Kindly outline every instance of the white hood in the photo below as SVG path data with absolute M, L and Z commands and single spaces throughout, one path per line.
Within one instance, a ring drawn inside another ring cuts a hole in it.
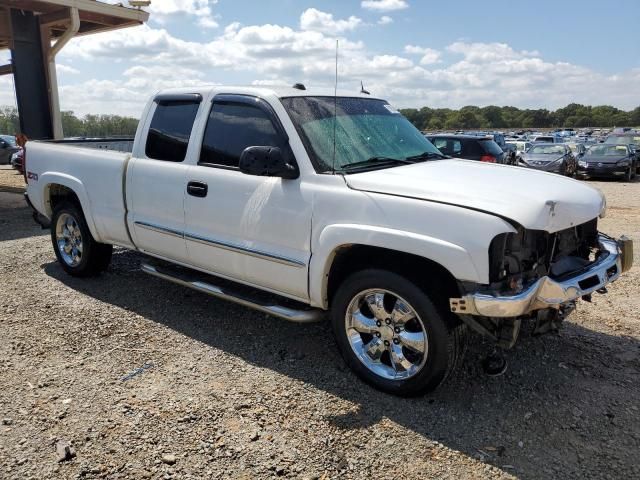
M 578 181 L 554 174 L 516 167 L 453 159 L 449 160 L 430 161 L 409 165 L 349 175 L 344 177 L 349 187 L 356 190 L 402 196 L 450 204 L 487 212 L 512 220 L 528 229 L 543 230 L 551 233 L 584 223 L 598 216 L 605 206 L 604 196 L 596 189 Z

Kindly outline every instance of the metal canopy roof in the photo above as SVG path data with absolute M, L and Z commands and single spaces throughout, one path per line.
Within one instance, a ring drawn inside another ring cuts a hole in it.
M 29 11 L 40 16 L 40 26 L 50 27 L 51 36 L 54 40 L 65 32 L 69 19 L 69 8 L 74 7 L 78 9 L 80 20 L 80 27 L 76 36 L 105 31 L 142 24 L 149 18 L 149 13 L 142 10 L 116 5 L 105 4 L 94 0 L 0 0 L 0 50 L 11 48 L 12 35 L 9 17 L 9 9 Z

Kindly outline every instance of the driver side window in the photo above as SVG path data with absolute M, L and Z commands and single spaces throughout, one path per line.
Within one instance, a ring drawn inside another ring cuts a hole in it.
M 249 146 L 268 146 L 284 148 L 285 142 L 279 134 L 268 115 L 261 109 L 248 104 L 228 102 L 214 102 L 209 117 L 205 131 L 199 161 L 200 165 L 237 169 L 241 153 Z

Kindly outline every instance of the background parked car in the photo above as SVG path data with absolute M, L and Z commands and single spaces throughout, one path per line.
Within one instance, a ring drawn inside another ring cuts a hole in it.
M 427 136 L 428 140 L 432 142 L 443 154 L 453 157 L 492 163 L 505 163 L 505 156 L 503 151 L 494 140 L 485 136 L 465 135 L 455 135 L 439 134 Z
M 627 181 L 632 180 L 636 175 L 639 161 L 637 152 L 628 145 L 604 144 L 598 144 L 589 148 L 578 164 L 578 175 L 582 177 L 598 177 L 621 178 Z
M 539 144 L 534 144 L 523 156 L 520 165 L 526 167 L 549 172 L 558 173 L 562 175 L 573 176 L 577 170 L 577 161 L 570 148 L 565 144 L 556 144 L 543 143 Z
M 24 150 L 22 148 L 11 156 L 11 164 L 12 168 L 16 170 L 21 174 L 23 173 Z
M 505 143 L 512 146 L 512 148 L 515 148 L 516 158 L 515 165 L 519 164 L 522 159 L 523 154 L 532 146 L 532 142 L 517 140 L 515 141 L 509 141 Z
M 0 135 L 0 164 L 9 164 L 13 154 L 17 152 L 21 148 L 16 145 L 15 137 L 8 135 Z
M 534 142 L 539 143 L 561 143 L 562 140 L 558 137 L 549 135 L 537 135 L 533 140 Z
M 579 161 L 582 156 L 586 153 L 587 148 L 584 143 L 570 142 L 565 144 L 569 147 L 576 158 Z

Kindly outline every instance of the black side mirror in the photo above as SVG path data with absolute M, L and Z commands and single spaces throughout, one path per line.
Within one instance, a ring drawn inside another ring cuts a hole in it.
M 261 176 L 278 177 L 286 179 L 293 179 L 298 178 L 299 174 L 297 166 L 289 164 L 284 157 L 280 148 L 268 146 L 252 146 L 245 149 L 240 156 L 239 165 L 240 172 L 250 175 Z

